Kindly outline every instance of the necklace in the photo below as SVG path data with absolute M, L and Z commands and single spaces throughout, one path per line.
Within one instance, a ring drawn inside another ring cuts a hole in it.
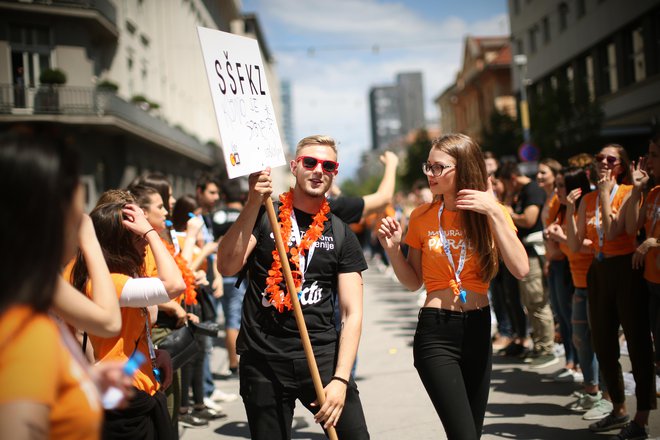
M 291 271 L 296 292 L 300 292 L 305 277 L 300 265 L 301 257 L 305 260 L 305 253 L 314 246 L 324 229 L 324 223 L 328 220 L 327 215 L 330 211 L 329 203 L 324 199 L 319 211 L 314 215 L 312 223 L 302 238 L 296 237 L 293 245 L 289 246 L 295 215 L 293 211 L 293 189 L 280 195 L 279 223 L 281 237 L 291 265 Z M 265 298 L 281 313 L 286 309 L 293 310 L 290 293 L 282 290 L 280 285 L 283 281 L 282 266 L 279 254 L 275 248 L 272 252 L 273 261 L 266 280 Z M 309 266 L 310 256 L 305 267 Z

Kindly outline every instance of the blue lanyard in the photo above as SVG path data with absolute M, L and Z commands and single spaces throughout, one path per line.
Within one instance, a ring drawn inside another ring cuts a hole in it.
M 459 297 L 462 303 L 466 303 L 466 296 L 467 292 L 463 289 L 460 277 L 462 271 L 466 260 L 466 250 L 467 248 L 465 240 L 461 240 L 461 248 L 458 266 L 457 268 L 454 264 L 453 257 L 451 252 L 451 248 L 441 224 L 441 218 L 444 208 L 444 203 L 439 207 L 438 214 L 439 228 L 438 230 L 445 254 L 455 274 L 455 280 L 459 289 Z

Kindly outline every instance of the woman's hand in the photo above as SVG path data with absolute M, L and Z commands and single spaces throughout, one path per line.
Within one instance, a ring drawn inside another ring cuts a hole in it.
M 199 324 L 200 320 L 198 316 L 192 313 L 187 313 L 187 320 L 195 324 Z
M 582 189 L 580 188 L 575 188 L 567 194 L 566 198 L 566 202 L 567 210 L 574 212 L 576 206 L 576 202 L 580 197 L 582 194 Z
M 641 157 L 637 163 L 633 162 L 630 166 L 630 170 L 632 179 L 632 183 L 635 189 L 639 191 L 646 187 L 649 179 L 649 176 L 646 170 L 646 157 Z
M 603 197 L 609 195 L 616 182 L 612 178 L 612 172 L 610 169 L 606 169 L 603 177 L 598 180 L 597 184 L 597 188 L 600 193 Z
M 633 269 L 638 269 L 643 268 L 645 260 L 646 255 L 650 249 L 656 246 L 657 240 L 651 237 L 647 239 L 638 246 L 633 254 L 632 263 Z
M 194 216 L 189 219 L 186 224 L 186 236 L 190 237 L 194 237 L 196 239 L 202 228 L 204 224 L 203 219 L 198 216 Z
M 95 364 L 92 368 L 92 373 L 101 396 L 111 387 L 119 389 L 124 396 L 115 409 L 120 409 L 128 406 L 128 401 L 134 396 L 134 390 L 132 387 L 133 378 L 124 373 L 124 366 L 122 362 L 114 361 L 106 361 Z
M 198 286 L 208 286 L 209 284 L 206 272 L 202 270 L 198 270 L 194 272 L 195 280 L 195 284 Z
M 402 237 L 402 231 L 400 223 L 393 218 L 388 216 L 388 217 L 382 219 L 381 224 L 377 232 L 378 238 L 381 244 L 385 250 L 394 250 L 400 245 Z
M 154 229 L 147 220 L 144 213 L 141 208 L 134 204 L 127 204 L 122 210 L 124 219 L 122 221 L 123 225 L 132 232 L 141 237 L 143 237 L 150 230 Z
M 491 180 L 488 178 L 486 191 L 482 191 L 471 189 L 465 189 L 458 191 L 456 199 L 456 208 L 463 210 L 469 210 L 486 215 L 490 212 L 499 209 L 497 200 L 494 194 Z
M 550 225 L 546 228 L 546 230 L 547 236 L 549 240 L 558 241 L 559 241 L 565 238 L 565 236 L 562 229 L 560 225 L 554 223 Z

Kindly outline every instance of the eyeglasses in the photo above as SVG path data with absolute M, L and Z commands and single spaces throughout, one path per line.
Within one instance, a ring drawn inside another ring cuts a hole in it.
M 620 159 L 617 157 L 612 155 L 598 154 L 595 156 L 595 160 L 598 162 L 605 160 L 607 161 L 608 165 L 614 165 Z
M 311 156 L 299 156 L 295 161 L 301 161 L 304 168 L 310 170 L 314 170 L 320 162 L 322 168 L 324 172 L 331 174 L 337 172 L 339 166 L 339 162 L 328 160 L 321 160 Z
M 435 177 L 441 177 L 446 169 L 452 168 L 456 165 L 446 165 L 438 163 L 431 164 L 425 161 L 422 165 L 422 169 L 424 174 Z

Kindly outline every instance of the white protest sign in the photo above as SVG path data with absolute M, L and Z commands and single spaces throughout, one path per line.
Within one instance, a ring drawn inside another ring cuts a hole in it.
M 271 167 L 280 166 L 286 164 L 284 153 L 263 65 L 257 40 L 202 27 L 197 27 L 202 50 L 204 62 L 222 142 L 224 157 L 229 178 L 239 177 Z

